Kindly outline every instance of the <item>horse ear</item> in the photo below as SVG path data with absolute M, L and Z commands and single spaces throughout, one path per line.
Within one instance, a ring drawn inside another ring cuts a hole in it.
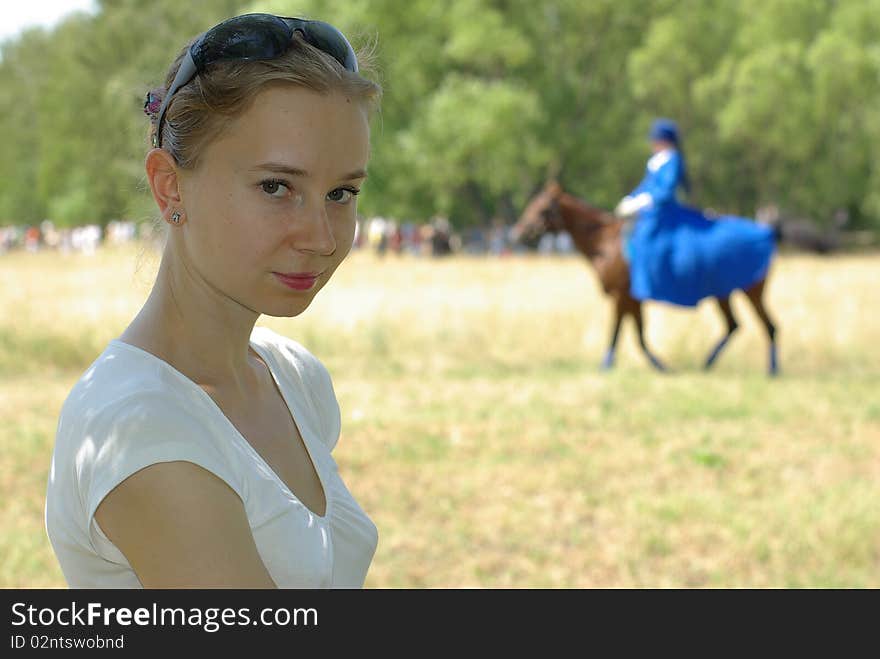
M 546 170 L 546 179 L 553 182 L 557 182 L 559 178 L 562 168 L 561 163 L 558 157 L 554 157 L 548 164 Z

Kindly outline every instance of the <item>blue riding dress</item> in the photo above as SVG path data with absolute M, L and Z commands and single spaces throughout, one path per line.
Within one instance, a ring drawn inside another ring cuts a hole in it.
M 710 219 L 697 209 L 683 205 L 676 199 L 676 190 L 683 182 L 685 174 L 682 158 L 674 147 L 655 153 L 648 162 L 645 177 L 630 196 L 643 202 L 625 248 L 630 268 L 632 297 L 641 300 L 656 300 L 684 306 L 694 306 L 705 297 L 726 297 L 737 289 L 746 289 L 766 276 L 776 245 L 773 227 L 757 223 L 747 218 L 726 216 Z

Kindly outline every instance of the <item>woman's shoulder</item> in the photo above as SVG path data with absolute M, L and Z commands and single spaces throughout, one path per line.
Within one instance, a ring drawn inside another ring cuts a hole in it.
M 329 373 L 323 363 L 310 351 L 304 346 L 295 340 L 274 331 L 267 327 L 259 326 L 254 328 L 251 337 L 252 342 L 268 350 L 284 364 L 293 367 L 304 382 L 308 383 L 317 378 L 318 380 L 329 379 Z
M 648 160 L 647 169 L 652 173 L 656 172 L 666 164 L 677 161 L 679 157 L 678 152 L 674 149 L 666 149 L 656 153 Z
M 255 327 L 251 337 L 252 342 L 268 352 L 275 358 L 277 364 L 291 376 L 298 379 L 297 387 L 301 387 L 311 401 L 323 427 L 322 433 L 325 442 L 332 451 L 338 440 L 341 426 L 341 418 L 339 406 L 329 371 L 320 360 L 301 344 L 266 327 Z
M 147 392 L 164 393 L 170 397 L 174 388 L 174 382 L 158 363 L 159 359 L 140 349 L 113 338 L 99 356 L 91 363 L 72 387 L 64 404 L 65 408 L 87 408 L 92 410 L 106 406 L 114 401 L 125 399 L 134 394 Z
M 225 467 L 222 449 L 217 446 L 217 435 L 204 415 L 199 416 L 199 408 L 158 389 L 148 389 L 137 393 L 131 392 L 86 404 L 84 400 L 66 403 L 60 416 L 55 437 L 50 485 L 55 497 L 64 495 L 71 487 L 88 501 L 89 517 L 103 496 L 129 475 L 151 464 L 176 460 L 193 462 L 224 476 L 234 490 L 237 482 Z
M 147 389 L 139 392 L 133 392 L 89 401 L 88 397 L 76 398 L 69 397 L 62 407 L 56 434 L 56 448 L 76 451 L 88 446 L 95 451 L 99 451 L 110 442 L 122 437 L 147 435 L 167 441 L 173 435 L 184 435 L 193 440 L 210 435 L 199 407 L 160 389 Z
M 72 387 L 61 408 L 58 430 L 59 439 L 67 435 L 75 437 L 96 437 L 104 434 L 93 432 L 104 427 L 117 426 L 121 423 L 139 423 L 154 427 L 170 421 L 179 422 L 183 419 L 196 419 L 203 408 L 197 392 L 186 386 L 181 375 L 157 357 L 138 348 L 114 339 L 86 370 Z

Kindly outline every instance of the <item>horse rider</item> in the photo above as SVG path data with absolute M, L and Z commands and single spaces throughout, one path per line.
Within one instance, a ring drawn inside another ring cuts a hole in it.
M 625 253 L 630 265 L 631 295 L 638 300 L 653 299 L 684 306 L 694 306 L 705 297 L 727 297 L 734 289 L 744 289 L 765 277 L 776 245 L 774 228 L 742 217 L 724 216 L 710 219 L 698 209 L 684 204 L 678 198 L 679 191 L 689 192 L 690 186 L 678 126 L 670 119 L 660 118 L 653 122 L 649 134 L 653 154 L 648 161 L 644 177 L 637 187 L 620 201 L 614 211 L 617 216 L 635 220 L 626 238 Z

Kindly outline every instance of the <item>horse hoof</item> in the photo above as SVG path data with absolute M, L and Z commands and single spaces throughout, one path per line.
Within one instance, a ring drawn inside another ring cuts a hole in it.
M 670 371 L 668 367 L 658 360 L 657 359 L 650 360 L 652 365 L 658 372 L 665 373 L 669 373 Z

